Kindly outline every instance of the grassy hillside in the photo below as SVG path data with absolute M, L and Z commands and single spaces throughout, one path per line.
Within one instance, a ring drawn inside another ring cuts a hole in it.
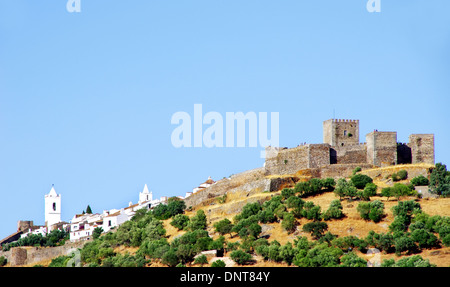
M 407 165 L 361 171 L 357 173 L 369 175 L 378 188 L 369 198 L 361 198 L 362 190 L 355 190 L 355 195 L 339 197 L 334 191 L 342 182 L 332 187 L 312 187 L 321 180 L 302 177 L 299 182 L 311 184 L 306 189 L 298 183 L 291 186 L 283 186 L 283 190 L 255 193 L 235 192 L 206 201 L 202 204 L 181 212 L 180 203 L 174 200 L 166 207 L 140 213 L 113 233 L 106 234 L 86 245 L 80 252 L 84 266 L 211 266 L 215 260 L 221 260 L 227 266 L 367 266 L 367 261 L 376 258 L 368 251 L 375 247 L 381 251 L 377 260 L 388 266 L 395 264 L 402 266 L 450 266 L 450 198 L 422 198 L 413 190 L 409 189 L 398 198 L 381 196 L 381 189 L 399 184 L 406 188 L 413 176 L 420 174 L 429 176 L 430 166 L 416 165 Z M 363 219 L 360 213 L 362 205 L 368 206 L 373 204 L 381 209 L 382 217 Z M 215 258 L 213 254 L 205 253 L 204 264 L 195 259 L 204 251 L 213 249 L 223 250 L 223 256 Z M 408 171 L 408 178 L 393 182 L 391 175 L 403 169 Z M 324 214 L 332 204 L 338 205 L 338 212 L 325 221 Z M 218 230 L 214 225 L 229 219 L 229 231 Z M 175 218 L 184 226 L 176 227 L 172 224 Z M 345 182 L 351 183 L 350 176 Z

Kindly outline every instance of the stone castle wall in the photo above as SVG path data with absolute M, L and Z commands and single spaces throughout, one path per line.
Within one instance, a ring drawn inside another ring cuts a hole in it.
M 408 145 L 411 149 L 411 157 L 412 163 L 423 163 L 434 164 L 435 160 L 434 143 L 434 134 L 412 134 L 409 138 L 409 143 Z

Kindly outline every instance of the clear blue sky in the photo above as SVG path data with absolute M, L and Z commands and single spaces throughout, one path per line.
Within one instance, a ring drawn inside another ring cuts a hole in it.
M 169 139 L 175 126 L 169 122 L 176 111 L 186 111 L 192 115 L 194 103 L 202 104 L 204 112 L 215 111 L 225 116 L 225 112 L 280 112 L 280 145 L 292 147 L 302 142 L 322 143 L 322 121 L 334 117 L 360 120 L 360 137 L 363 142 L 366 134 L 374 129 L 382 131 L 398 131 L 398 141 L 407 142 L 410 133 L 435 133 L 436 161 L 450 164 L 449 136 L 450 76 L 450 1 L 446 0 L 382 0 L 382 13 L 367 13 L 366 0 L 342 1 L 292 0 L 275 1 L 259 0 L 115 1 L 81 0 L 82 13 L 67 13 L 65 0 L 0 0 L 0 239 L 15 231 L 18 220 L 34 220 L 35 224 L 44 224 L 44 197 L 54 183 L 57 192 L 62 194 L 62 219 L 67 221 L 90 205 L 94 212 L 126 206 L 129 201 L 136 202 L 145 183 L 157 198 L 164 195 L 183 195 L 212 175 L 215 180 L 263 165 L 259 148 L 174 148 Z

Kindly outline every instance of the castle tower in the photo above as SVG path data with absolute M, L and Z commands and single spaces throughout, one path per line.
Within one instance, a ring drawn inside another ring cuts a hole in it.
M 140 203 L 148 201 L 152 201 L 152 192 L 149 192 L 149 190 L 147 186 L 147 184 L 146 183 L 143 190 L 140 194 L 139 192 L 139 202 L 137 203 Z
M 45 195 L 45 224 L 47 227 L 50 232 L 50 227 L 55 224 L 61 222 L 61 196 L 60 194 L 58 195 L 55 190 L 53 184 L 52 187 L 49 193 L 50 194 Z
M 337 119 L 330 119 L 323 122 L 323 142 L 328 144 L 334 147 L 352 145 L 359 144 L 359 120 Z
M 367 163 L 380 167 L 384 166 L 393 165 L 397 164 L 397 132 L 380 132 L 376 130 L 366 135 L 367 149 Z
M 409 143 L 408 145 L 411 149 L 412 163 L 420 163 L 435 164 L 434 138 L 434 134 L 413 134 L 409 136 Z

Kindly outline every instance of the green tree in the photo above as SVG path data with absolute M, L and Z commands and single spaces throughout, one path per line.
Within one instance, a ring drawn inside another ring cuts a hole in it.
M 350 252 L 350 253 L 344 255 L 340 260 L 341 260 L 341 265 L 339 266 L 346 267 L 367 267 L 367 261 L 357 256 L 354 252 Z
M 240 265 L 245 265 L 251 262 L 252 260 L 252 256 L 249 254 L 239 249 L 232 252 L 231 252 L 230 256 L 233 261 Z
M 390 187 L 385 187 L 387 188 L 383 188 L 381 191 L 381 194 L 382 196 L 387 198 L 388 201 L 390 199 L 388 198 L 393 196 L 392 188 Z
M 323 213 L 322 218 L 325 220 L 335 219 L 339 219 L 343 217 L 344 215 L 342 211 L 343 209 L 342 205 L 340 201 L 340 200 L 336 200 L 338 199 L 332 201 L 328 209 Z
M 196 214 L 192 217 L 188 226 L 191 231 L 198 230 L 198 229 L 202 230 L 206 228 L 207 224 L 207 219 L 205 214 L 203 210 L 201 209 L 199 209 Z
M 281 224 L 284 229 L 289 233 L 291 233 L 295 231 L 296 227 L 296 221 L 293 214 L 291 213 L 285 213 Z
M 92 214 L 92 210 L 89 204 L 86 209 L 86 213 L 88 214 Z
M 351 180 L 356 188 L 360 189 L 364 189 L 364 188 L 368 183 L 372 183 L 373 181 L 374 180 L 370 177 L 366 175 L 362 174 L 357 174 L 353 176 L 352 175 Z
M 96 239 L 100 237 L 103 232 L 103 228 L 101 227 L 96 227 L 93 231 L 93 235 L 92 233 L 93 239 Z
M 233 225 L 230 220 L 229 220 L 226 218 L 214 224 L 215 231 L 221 234 L 221 235 L 230 234 L 233 227 Z
M 428 186 L 429 184 L 429 179 L 422 175 L 418 175 L 420 176 L 417 176 L 412 179 L 411 178 L 411 183 L 415 186 Z
M 182 214 L 178 214 L 174 216 L 170 224 L 175 227 L 179 230 L 182 230 L 186 228 L 189 223 L 189 217 L 186 215 Z
M 323 222 L 315 221 L 316 222 L 311 222 L 304 225 L 303 226 L 303 231 L 306 232 L 311 233 L 314 239 L 320 239 L 328 229 L 328 227 L 327 223 Z

